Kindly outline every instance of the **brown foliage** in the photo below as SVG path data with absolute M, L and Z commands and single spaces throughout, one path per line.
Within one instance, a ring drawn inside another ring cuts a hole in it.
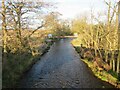
M 107 71 L 109 71 L 111 68 L 108 64 L 103 61 L 100 57 L 95 57 L 93 61 L 94 61 L 94 67 L 97 67 L 105 69 Z
M 94 61 L 94 65 L 100 68 L 103 68 L 103 62 L 101 58 L 97 57 L 96 57 L 92 60 Z
M 106 63 L 105 62 L 104 66 L 103 66 L 106 71 L 112 70 L 111 69 L 111 67 Z
M 84 58 L 88 58 L 88 60 L 92 60 L 93 59 L 93 55 L 92 55 L 91 51 L 86 51 L 84 54 Z

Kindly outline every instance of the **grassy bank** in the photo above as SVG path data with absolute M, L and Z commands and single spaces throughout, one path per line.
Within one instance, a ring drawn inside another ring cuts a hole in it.
M 92 71 L 96 77 L 104 81 L 108 82 L 118 88 L 120 88 L 120 81 L 118 81 L 118 78 L 116 72 L 115 72 L 110 69 L 111 70 L 106 70 L 102 68 L 98 67 L 100 66 L 95 66 L 95 61 L 93 60 L 94 58 L 89 60 L 89 58 L 88 57 L 84 57 L 85 53 L 86 52 L 81 52 L 81 49 L 80 44 L 79 46 L 77 41 L 73 41 L 75 42 L 72 42 L 72 46 L 73 45 L 75 49 L 78 53 L 80 56 L 82 61 L 86 64 L 87 64 L 87 65 Z
M 47 41 L 48 38 L 46 37 L 47 33 L 44 31 L 40 31 L 36 32 L 36 34 L 30 38 L 29 42 L 29 46 L 31 50 L 27 49 L 26 47 L 22 47 L 18 41 L 15 37 L 15 36 L 14 32 L 11 31 L 7 33 L 10 34 L 10 37 L 8 37 L 8 52 L 6 53 L 1 53 L 3 54 L 2 61 L 2 88 L 9 88 L 14 87 L 17 82 L 22 76 L 25 72 L 29 70 L 36 61 L 40 60 L 40 57 L 47 52 L 54 41 L 54 39 L 50 39 L 50 41 Z M 30 32 L 26 32 L 27 34 Z M 23 33 L 25 33 L 24 31 Z
M 43 52 L 38 53 L 33 56 L 32 54 L 27 52 L 19 53 L 11 54 L 13 53 L 6 54 L 6 56 L 2 59 L 5 61 L 7 61 L 3 63 L 3 71 L 2 73 L 3 75 L 2 74 L 3 78 L 2 76 L 3 86 L 2 84 L 3 88 L 7 88 L 14 87 L 14 86 L 16 83 L 26 71 L 27 71 L 34 65 L 36 61 L 40 60 L 40 57 L 47 52 L 52 44 L 53 43 L 48 43 L 50 44 L 46 45 L 42 51 Z
M 92 71 L 96 77 L 111 84 L 118 88 L 120 88 L 120 84 L 118 83 L 120 83 L 117 79 L 117 76 L 115 72 L 111 71 L 111 70 L 107 72 L 108 71 L 103 70 L 100 70 L 99 66 L 98 68 L 94 68 L 94 66 L 93 62 L 91 62 L 86 59 L 81 59 L 83 62 L 87 64 L 87 65 Z

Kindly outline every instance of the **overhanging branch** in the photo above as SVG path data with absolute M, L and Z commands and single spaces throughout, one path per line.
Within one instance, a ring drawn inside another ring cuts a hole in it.
M 29 38 L 39 29 L 43 27 L 45 24 L 42 24 L 42 25 L 38 27 L 34 30 L 32 32 L 28 37 Z

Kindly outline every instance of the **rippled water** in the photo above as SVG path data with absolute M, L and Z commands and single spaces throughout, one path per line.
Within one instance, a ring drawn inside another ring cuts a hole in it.
M 95 77 L 94 76 L 92 73 L 80 59 L 79 55 L 77 53 L 73 47 L 70 43 L 71 39 L 63 39 L 59 41 L 53 44 L 53 45 L 50 49 L 48 53 L 47 53 L 43 56 L 41 58 L 31 69 L 28 73 L 27 72 L 18 84 L 17 87 L 22 88 L 102 88 L 106 87 L 110 88 L 113 87 L 113 86 L 100 80 Z

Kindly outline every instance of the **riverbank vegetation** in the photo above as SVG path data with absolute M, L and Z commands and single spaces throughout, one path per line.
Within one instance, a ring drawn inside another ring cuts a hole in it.
M 47 51 L 47 50 L 50 46 L 53 43 L 51 42 L 45 42 L 44 38 L 47 33 L 44 32 L 46 31 L 37 31 L 35 35 L 34 33 L 35 36 L 31 37 L 29 41 L 29 43 L 30 47 L 26 49 L 26 47 L 24 47 L 20 46 L 20 43 L 15 40 L 15 35 L 14 31 L 10 31 L 10 32 L 8 31 L 7 35 L 8 33 L 10 34 L 9 41 L 7 43 L 7 53 L 4 53 L 3 56 L 3 64 L 2 62 L 3 68 L 2 76 L 3 80 L 3 88 L 6 87 L 12 86 L 12 88 L 15 84 L 18 79 L 19 81 L 20 76 L 29 69 L 30 69 L 31 65 L 35 63 L 36 61 L 40 59 L 40 57 L 43 53 Z M 31 51 L 29 50 L 30 48 L 31 50 Z M 28 32 L 27 33 L 28 35 Z
M 98 17 L 95 17 L 93 13 L 93 10 L 91 10 L 91 13 L 90 18 L 85 16 L 78 18 L 74 19 L 72 25 L 72 31 L 78 33 L 78 38 L 72 41 L 73 46 L 77 49 L 76 50 L 80 55 L 84 62 L 88 64 L 88 65 L 92 70 L 95 74 L 97 76 L 103 80 L 109 82 L 117 87 L 120 87 L 120 60 L 119 41 L 118 37 L 120 36 L 119 34 L 118 21 L 118 4 L 114 2 L 114 3 L 111 1 L 104 1 L 107 7 L 106 15 L 98 13 Z M 101 21 L 100 18 L 102 17 L 106 17 L 107 20 Z M 96 24 L 92 23 L 95 22 L 96 22 Z M 91 22 L 88 22 L 89 21 Z
M 49 49 L 52 44 L 56 39 L 56 36 L 68 35 L 72 34 L 70 32 L 69 25 L 66 23 L 65 25 L 64 22 L 67 22 L 59 19 L 60 14 L 57 12 L 46 10 L 46 8 L 53 9 L 54 9 L 54 4 L 49 2 L 45 2 L 41 0 L 42 1 L 37 2 L 23 1 L 12 1 L 2 0 L 2 4 L 1 13 L 2 26 L 3 40 L 3 45 L 0 46 L 4 49 L 2 49 L 2 86 L 3 88 L 7 88 L 14 87 L 17 82 L 24 73 L 25 72 L 38 60 L 40 60 L 40 56 L 44 54 Z M 51 34 L 51 36 L 50 37 L 47 35 Z
M 56 40 L 62 36 L 68 36 L 73 35 L 73 32 L 78 37 L 72 41 L 72 43 L 76 50 L 80 55 L 80 56 L 84 62 L 88 64 L 88 65 L 92 70 L 95 74 L 97 76 L 103 80 L 109 82 L 119 88 L 120 84 L 120 37 L 119 33 L 120 31 L 118 27 L 118 5 L 116 2 L 108 1 L 108 2 L 104 0 L 105 4 L 106 4 L 107 10 L 105 13 L 98 12 L 97 15 L 98 16 L 94 15 L 93 9 L 89 10 L 92 11 L 88 15 L 90 16 L 82 15 L 81 15 L 71 21 L 61 19 L 61 14 L 58 12 L 54 11 L 55 5 L 54 3 L 48 2 L 44 2 L 43 0 L 39 0 L 39 2 L 27 1 L 29 2 L 22 0 L 18 1 L 10 0 L 1 0 L 2 3 L 0 8 L 1 12 L 0 16 L 2 23 L 2 30 L 3 36 L 2 40 L 4 45 L 0 45 L 2 49 L 2 76 L 3 88 L 12 87 L 14 87 L 17 82 L 25 71 L 26 71 L 38 60 L 40 60 L 40 56 L 44 54 L 49 48 L 55 40 Z M 104 16 L 105 20 L 104 19 L 100 20 L 100 18 L 103 18 Z M 0 37 L 2 37 L 2 35 L 0 32 Z

